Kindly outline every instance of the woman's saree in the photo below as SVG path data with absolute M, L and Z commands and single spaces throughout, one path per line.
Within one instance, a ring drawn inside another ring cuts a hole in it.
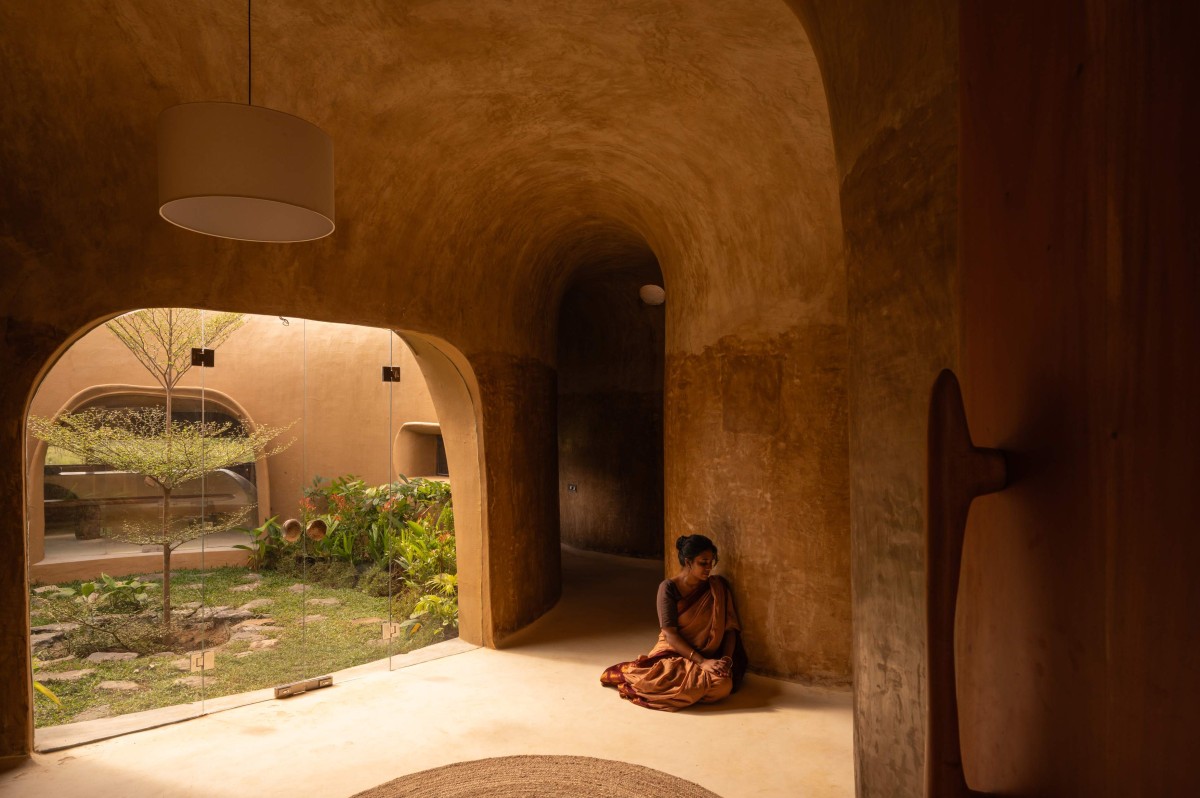
M 623 698 L 646 708 L 673 711 L 698 703 L 710 703 L 726 697 L 740 681 L 745 669 L 745 656 L 739 641 L 735 648 L 732 675 L 716 676 L 674 651 L 660 630 L 658 641 L 649 654 L 606 668 L 601 677 L 601 684 L 615 687 Z M 680 634 L 706 658 L 719 657 L 726 631 L 740 632 L 740 626 L 729 584 L 720 576 L 713 576 L 677 604 Z

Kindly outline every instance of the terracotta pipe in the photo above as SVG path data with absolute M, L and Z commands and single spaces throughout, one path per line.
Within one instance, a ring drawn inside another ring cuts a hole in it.
M 968 788 L 962 765 L 955 666 L 954 630 L 966 521 L 973 498 L 1004 489 L 1007 479 L 1005 455 L 1002 451 L 975 447 L 971 440 L 959 384 L 952 371 L 942 370 L 934 384 L 930 403 L 927 458 L 926 610 L 927 622 L 927 661 L 926 684 L 927 706 L 925 745 L 925 798 L 954 798 L 983 795 Z

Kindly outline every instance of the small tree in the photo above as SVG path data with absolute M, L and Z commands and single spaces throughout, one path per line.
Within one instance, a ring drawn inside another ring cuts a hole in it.
M 168 420 L 164 407 L 120 409 L 91 409 L 50 419 L 31 416 L 28 429 L 41 440 L 79 456 L 88 464 L 105 464 L 117 470 L 139 473 L 158 487 L 162 495 L 161 523 L 125 525 L 104 534 L 125 542 L 161 546 L 163 554 L 163 623 L 168 630 L 171 624 L 170 571 L 171 554 L 179 545 L 207 534 L 231 530 L 241 524 L 248 510 L 222 514 L 214 520 L 201 518 L 171 518 L 171 493 L 182 485 L 218 470 L 278 453 L 292 442 L 269 449 L 270 442 L 286 429 L 262 426 L 249 433 L 229 422 L 189 422 Z
M 116 318 L 106 324 L 107 329 L 124 344 L 164 390 L 166 409 L 165 420 L 170 421 L 172 417 L 174 388 L 192 366 L 192 348 L 214 349 L 245 324 L 245 315 L 236 313 L 216 313 L 187 308 L 151 308 L 138 310 Z
M 241 523 L 244 513 L 227 514 L 212 521 L 170 518 L 171 494 L 179 485 L 209 473 L 283 450 L 291 442 L 266 453 L 267 446 L 284 428 L 260 428 L 249 435 L 229 423 L 183 422 L 173 420 L 173 393 L 180 380 L 192 367 L 192 348 L 214 349 L 245 324 L 244 314 L 211 312 L 185 308 L 154 308 L 138 310 L 113 319 L 106 326 L 163 388 L 165 408 L 116 411 L 91 410 L 50 420 L 31 417 L 29 424 L 34 435 L 93 464 L 103 464 L 144 475 L 162 491 L 162 523 L 150 526 L 126 525 L 119 530 L 109 530 L 108 535 L 127 542 L 160 545 L 163 550 L 164 626 L 171 627 L 170 554 L 181 544 L 204 535 L 233 529 Z

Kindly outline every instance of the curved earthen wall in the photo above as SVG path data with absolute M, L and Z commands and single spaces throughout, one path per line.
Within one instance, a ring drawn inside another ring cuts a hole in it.
M 958 663 L 964 770 L 972 787 L 991 794 L 1090 797 L 1197 795 L 1200 782 L 1194 763 L 1195 714 L 1200 704 L 1200 620 L 1199 539 L 1200 345 L 1200 240 L 1195 215 L 1200 166 L 1194 147 L 1200 128 L 1200 54 L 1193 43 L 1200 12 L 1194 4 L 1103 1 L 1045 5 L 1026 2 L 999 7 L 968 3 L 963 5 L 963 388 L 975 441 L 1008 450 L 1012 485 L 976 502 L 969 517 L 959 605 Z

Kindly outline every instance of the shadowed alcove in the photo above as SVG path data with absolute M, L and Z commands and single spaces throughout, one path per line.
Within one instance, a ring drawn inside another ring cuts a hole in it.
M 560 307 L 557 348 L 559 495 L 562 542 L 578 548 L 644 557 L 663 555 L 663 507 L 662 422 L 665 308 L 643 302 L 638 291 L 644 285 L 662 286 L 662 274 L 649 247 L 632 235 L 598 241 L 586 251 L 587 260 L 575 266 Z

